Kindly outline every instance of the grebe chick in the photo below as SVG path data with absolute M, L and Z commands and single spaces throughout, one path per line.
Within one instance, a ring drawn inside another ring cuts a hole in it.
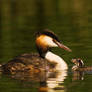
M 47 29 L 43 30 L 45 31 L 37 32 L 36 35 L 36 40 L 35 40 L 38 53 L 39 54 L 30 54 L 30 53 L 19 55 L 21 56 L 18 56 L 11 60 L 7 63 L 1 66 L 2 67 L 2 71 L 6 73 L 11 73 L 21 71 L 25 72 L 26 70 L 26 72 L 29 71 L 37 72 L 46 70 L 50 70 L 51 68 L 57 70 L 64 70 L 68 69 L 68 67 L 65 61 L 60 57 L 51 52 L 51 48 L 54 47 L 58 47 L 63 48 L 63 49 L 71 52 L 71 50 L 69 48 L 62 44 L 61 43 L 57 36 L 54 33 Z M 53 63 L 56 66 L 52 67 Z
M 79 58 L 77 59 L 72 59 L 71 61 L 75 64 L 72 68 L 72 70 L 77 71 L 92 71 L 92 67 L 88 66 L 90 67 L 85 66 L 83 60 Z

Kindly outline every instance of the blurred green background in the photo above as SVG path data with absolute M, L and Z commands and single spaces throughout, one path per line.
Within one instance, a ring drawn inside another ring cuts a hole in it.
M 25 0 L 0 0 L 0 63 L 4 63 L 9 61 L 10 60 L 14 57 L 22 53 L 25 53 L 36 52 L 35 43 L 35 38 L 34 33 L 37 31 L 39 31 L 47 28 L 51 30 L 56 33 L 59 37 L 60 40 L 66 45 L 72 49 L 72 53 L 67 52 L 63 50 L 61 50 L 57 48 L 53 49 L 53 52 L 59 55 L 71 66 L 72 64 L 70 60 L 73 58 L 77 58 L 79 57 L 83 59 L 86 65 L 92 65 L 92 39 L 91 41 L 92 35 L 92 0 Z M 77 92 L 86 92 L 86 90 L 84 91 L 85 90 L 80 89 L 83 91 L 77 90 L 75 91 Z M 89 82 L 90 80 L 91 82 L 92 78 L 88 78 Z M 71 90 L 73 91 L 69 91 L 69 92 L 73 92 L 76 90 Z M 1 81 L 2 84 L 3 80 L 3 78 Z M 87 91 L 90 92 L 92 91 L 92 90 Z M 84 89 L 85 85 L 84 85 L 83 89 Z M 71 77 L 69 78 L 68 76 L 69 80 Z M 67 82 L 70 83 L 70 82 L 71 81 Z M 90 87 L 92 85 L 91 83 Z M 25 91 L 20 91 L 23 92 Z M 3 91 L 4 92 L 4 88 Z

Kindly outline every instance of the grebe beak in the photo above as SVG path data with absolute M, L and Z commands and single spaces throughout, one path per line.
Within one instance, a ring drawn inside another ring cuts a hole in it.
M 62 48 L 67 51 L 72 52 L 72 50 L 66 46 L 55 40 L 53 41 L 59 46 L 57 47 Z

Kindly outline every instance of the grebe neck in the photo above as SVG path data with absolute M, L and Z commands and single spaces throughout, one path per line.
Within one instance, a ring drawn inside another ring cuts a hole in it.
M 56 55 L 53 53 L 49 51 L 48 51 L 45 56 L 45 60 L 46 59 L 50 62 L 52 62 L 57 63 L 56 68 L 55 66 L 56 70 L 67 70 L 68 68 L 68 67 L 66 63 L 62 58 L 57 55 Z

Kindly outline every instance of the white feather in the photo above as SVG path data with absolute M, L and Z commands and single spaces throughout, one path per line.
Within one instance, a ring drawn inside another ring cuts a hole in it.
M 43 39 L 44 43 L 50 47 L 58 47 L 57 44 L 54 43 L 52 38 L 48 36 L 45 36 Z
M 68 67 L 65 61 L 60 57 L 56 55 L 49 51 L 48 51 L 45 57 L 49 62 L 53 62 L 57 63 L 56 68 L 56 70 L 64 70 L 68 69 Z

